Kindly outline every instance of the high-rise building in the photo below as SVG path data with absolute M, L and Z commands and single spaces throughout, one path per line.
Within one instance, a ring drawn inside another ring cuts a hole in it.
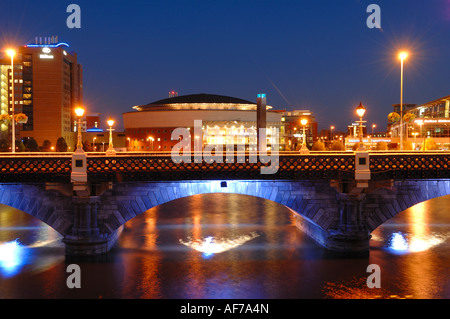
M 22 91 L 23 85 L 21 61 L 16 58 L 14 60 L 14 77 L 12 75 L 11 68 L 11 58 L 0 60 L 0 114 L 12 114 L 12 101 L 13 87 L 12 80 L 14 79 L 14 100 L 15 108 L 14 106 L 15 113 L 21 112 L 23 103 L 22 98 L 23 93 Z M 0 138 L 10 141 L 11 139 L 10 126 L 3 123 L 0 126 Z M 17 128 L 20 130 L 21 124 L 17 124 Z
M 70 50 L 68 43 L 59 43 L 56 36 L 49 38 L 36 38 L 36 42 L 19 48 L 19 57 L 22 68 L 23 90 L 22 98 L 23 102 L 22 112 L 28 116 L 28 121 L 19 131 L 21 139 L 34 138 L 40 146 L 44 140 L 49 140 L 54 146 L 59 137 L 63 137 L 71 148 L 76 144 L 76 134 L 74 130 L 75 115 L 73 111 L 76 106 L 82 104 L 82 67 L 77 60 L 77 54 Z

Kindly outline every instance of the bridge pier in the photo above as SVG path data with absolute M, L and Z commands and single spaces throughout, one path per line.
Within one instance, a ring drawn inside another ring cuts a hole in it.
M 364 193 L 352 194 L 337 193 L 337 199 L 339 206 L 339 223 L 337 229 L 330 230 L 326 247 L 334 251 L 357 252 L 369 252 L 369 243 L 371 236 L 369 231 L 363 224 L 362 209 L 366 196 Z
M 84 197 L 73 197 L 73 225 L 71 231 L 64 237 L 63 241 L 65 244 L 65 254 L 71 256 L 89 256 L 105 254 L 109 251 L 110 245 L 110 241 L 107 235 L 100 233 L 97 223 L 97 212 L 99 201 L 100 201 L 98 196 L 88 196 Z
M 336 208 L 336 213 L 339 217 L 339 221 L 336 228 L 325 229 L 310 219 L 298 213 L 294 214 L 297 228 L 298 228 L 325 248 L 331 251 L 345 253 L 369 253 L 369 242 L 371 237 L 370 232 L 363 224 L 362 211 L 363 203 L 365 199 L 365 194 L 355 194 L 337 193 L 336 198 L 338 205 Z

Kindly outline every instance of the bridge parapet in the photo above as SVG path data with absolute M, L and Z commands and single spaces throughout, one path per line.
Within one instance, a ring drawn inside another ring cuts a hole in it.
M 89 182 L 123 181 L 190 180 L 220 179 L 311 180 L 321 179 L 326 180 L 355 180 L 356 158 L 357 153 L 351 152 L 312 152 L 307 155 L 291 152 L 280 152 L 277 159 L 275 174 L 261 174 L 261 167 L 271 165 L 260 161 L 252 162 L 250 153 L 234 153 L 232 157 L 224 155 L 222 163 L 212 162 L 204 160 L 198 162 L 193 152 L 190 163 L 182 162 L 174 162 L 170 153 L 119 153 L 115 156 L 107 156 L 103 153 L 86 153 L 87 158 L 86 169 Z M 369 152 L 369 160 L 370 180 L 376 181 L 382 180 L 450 178 L 450 157 L 448 152 Z M 0 182 L 70 182 L 73 160 L 71 153 L 1 153 L 0 158 Z
M 223 162 L 219 163 L 204 160 L 196 162 L 194 153 L 192 153 L 190 162 L 174 162 L 170 154 L 147 155 L 143 154 L 127 154 L 112 157 L 98 156 L 87 156 L 87 172 L 90 180 L 103 181 L 118 181 L 122 180 L 131 181 L 184 180 L 227 179 L 282 179 L 286 180 L 295 179 L 323 179 L 327 180 L 345 178 L 352 179 L 354 175 L 355 162 L 354 155 L 343 153 L 331 155 L 320 154 L 314 155 L 284 154 L 279 155 L 274 174 L 261 174 L 261 167 L 270 165 L 260 161 L 252 162 L 251 158 L 252 154 L 244 154 L 234 153 L 233 157 L 224 157 Z
M 0 182 L 26 182 L 30 183 L 37 182 L 70 182 L 70 176 L 72 169 L 72 154 L 64 153 L 16 153 L 16 155 L 9 153 L 0 154 Z
M 397 180 L 412 179 L 433 179 L 450 178 L 450 154 L 447 152 L 407 152 L 399 153 L 387 152 L 385 153 L 374 153 L 370 154 L 370 162 L 371 180 L 386 180 L 393 179 Z

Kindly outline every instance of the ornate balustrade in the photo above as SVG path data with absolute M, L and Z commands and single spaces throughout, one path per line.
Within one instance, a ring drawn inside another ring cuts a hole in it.
M 30 183 L 37 182 L 65 182 L 70 181 L 70 175 L 72 168 L 72 159 L 71 154 L 43 153 L 19 153 L 16 155 L 0 155 L 0 182 L 7 183 L 12 182 L 26 182 Z
M 322 179 L 352 178 L 354 174 L 354 155 L 350 154 L 318 155 L 280 155 L 278 163 L 274 163 L 276 174 L 261 174 L 261 166 L 269 166 L 273 164 L 264 164 L 259 161 L 253 164 L 248 153 L 244 156 L 235 152 L 232 161 L 225 159 L 223 163 L 197 161 L 192 153 L 190 163 L 173 161 L 170 154 L 149 155 L 129 154 L 125 156 L 108 157 L 102 156 L 89 156 L 87 160 L 87 170 L 89 178 L 100 181 L 123 180 L 194 180 L 217 179 Z
M 394 179 L 398 180 L 407 179 L 425 179 L 446 178 L 450 178 L 450 154 L 442 152 L 437 153 L 425 152 L 409 152 L 407 153 L 393 153 L 371 154 L 369 163 L 371 174 L 371 180 L 377 180 Z
M 88 180 L 96 182 L 109 181 L 142 181 L 230 179 L 291 180 L 341 179 L 346 180 L 354 179 L 355 173 L 355 154 L 351 152 L 316 152 L 306 155 L 285 152 L 280 154 L 276 163 L 263 164 L 259 161 L 254 162 L 251 154 L 236 153 L 228 158 L 225 155 L 223 163 L 209 162 L 202 160 L 197 162 L 195 154 L 190 155 L 191 162 L 173 161 L 170 153 L 119 153 L 115 156 L 106 156 L 102 153 L 87 153 L 87 159 L 86 168 L 88 176 Z M 375 152 L 370 154 L 369 164 L 372 180 L 397 179 L 425 179 L 450 178 L 450 154 L 442 152 L 423 152 L 383 153 Z M 4 183 L 25 182 L 69 182 L 72 169 L 72 153 L 22 153 L 10 154 L 2 153 L 0 157 L 0 182 Z M 261 166 L 275 165 L 275 174 L 261 174 Z

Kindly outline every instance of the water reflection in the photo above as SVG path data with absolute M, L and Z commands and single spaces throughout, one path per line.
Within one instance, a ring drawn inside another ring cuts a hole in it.
M 186 242 L 180 239 L 180 243 L 204 254 L 204 256 L 209 257 L 209 256 L 227 251 L 242 245 L 247 242 L 259 236 L 255 231 L 247 235 L 240 236 L 236 238 L 214 238 L 213 236 L 209 236 L 199 241 L 188 237 L 188 240 Z
M 2 274 L 8 277 L 13 275 L 17 273 L 20 267 L 24 261 L 23 251 L 23 247 L 17 239 L 10 242 L 0 244 L 0 270 Z
M 0 205 L 0 277 L 11 278 L 23 272 L 38 272 L 43 271 L 64 260 L 64 248 L 61 241 L 62 236 L 45 224 L 37 219 L 25 213 L 4 205 Z
M 450 224 L 444 219 L 448 216 L 439 216 L 444 213 L 439 210 L 443 206 L 440 202 L 450 202 L 450 196 L 444 196 L 444 197 L 424 202 L 410 208 L 388 221 L 372 233 L 373 240 L 382 243 L 383 247 L 394 253 L 402 254 L 422 252 L 443 244 L 450 236 L 448 231 Z M 448 210 L 448 206 L 444 207 Z
M 449 250 L 450 218 L 448 211 L 450 196 L 423 203 L 397 215 L 373 232 L 370 257 L 355 259 L 330 254 L 309 237 L 296 228 L 292 212 L 285 207 L 270 201 L 246 195 L 230 194 L 204 194 L 176 200 L 154 208 L 127 222 L 117 244 L 104 261 L 82 262 L 81 267 L 83 275 L 82 289 L 69 290 L 66 285 L 67 275 L 61 236 L 47 226 L 21 212 L 0 210 L 0 244 L 18 243 L 7 247 L 6 252 L 20 248 L 20 258 L 3 259 L 13 270 L 6 276 L 7 266 L 0 266 L 0 298 L 184 298 L 233 298 L 237 299 L 270 298 L 450 298 L 449 268 L 450 258 Z M 365 271 L 370 263 L 381 267 L 381 289 L 369 289 L 365 283 L 369 274 Z

